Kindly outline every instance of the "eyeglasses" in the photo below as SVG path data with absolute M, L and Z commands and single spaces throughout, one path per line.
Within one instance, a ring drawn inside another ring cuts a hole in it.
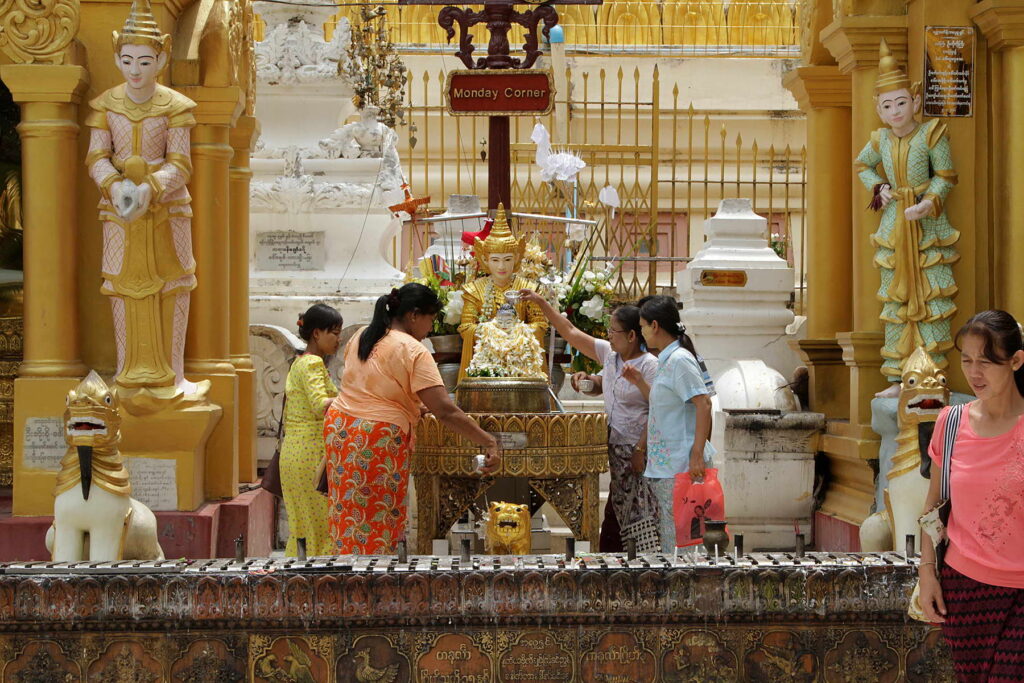
M 608 329 L 608 333 L 611 334 L 626 334 L 626 330 L 617 329 L 609 327 Z

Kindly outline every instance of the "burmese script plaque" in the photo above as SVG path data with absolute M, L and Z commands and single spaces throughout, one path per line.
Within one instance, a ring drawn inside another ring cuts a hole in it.
M 527 447 L 528 441 L 527 436 L 525 432 L 491 432 L 503 450 L 523 449 Z
M 276 231 L 256 233 L 256 269 L 266 271 L 300 271 L 323 270 L 325 266 L 325 252 L 324 245 L 325 235 L 323 231 L 313 232 Z
M 652 680 L 655 669 L 654 655 L 640 645 L 633 634 L 628 632 L 610 632 L 601 637 L 595 648 L 583 653 L 581 659 L 581 679 L 586 681 L 611 680 Z
M 708 287 L 744 287 L 747 282 L 747 276 L 745 271 L 739 270 L 703 270 L 700 275 L 700 285 Z
M 125 457 L 124 461 L 129 473 L 132 492 L 131 496 L 155 511 L 177 510 L 176 461 L 170 459 L 135 457 Z
M 65 440 L 63 419 L 59 417 L 35 418 L 26 418 L 23 436 L 23 467 L 56 471 L 60 469 L 60 462 L 68 447 Z
M 543 632 L 523 633 L 517 642 L 501 658 L 499 665 L 499 680 L 508 682 L 529 681 L 533 683 L 558 683 L 574 680 L 575 676 L 573 657 L 555 642 L 551 635 Z
M 469 683 L 492 683 L 490 659 L 478 648 L 468 636 L 456 632 L 440 636 L 429 650 L 418 659 L 416 680 L 425 683 L 446 683 L 450 681 L 457 681 Z
M 925 30 L 925 69 L 923 114 L 929 117 L 969 117 L 973 115 L 973 87 L 975 40 L 974 28 L 965 26 L 927 26 Z
M 549 113 L 552 107 L 554 88 L 550 72 L 533 69 L 519 70 L 508 69 L 498 70 L 458 70 L 449 72 L 445 89 L 449 112 L 454 115 L 528 115 Z

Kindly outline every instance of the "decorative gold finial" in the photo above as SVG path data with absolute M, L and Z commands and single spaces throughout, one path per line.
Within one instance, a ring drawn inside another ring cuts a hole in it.
M 902 89 L 911 90 L 911 84 L 908 76 L 898 65 L 886 41 L 883 37 L 880 41 L 878 75 L 875 85 L 875 94 L 877 95 Z
M 133 0 L 127 19 L 121 32 L 113 31 L 113 40 L 115 52 L 119 52 L 122 47 L 127 44 L 136 45 L 149 45 L 162 52 L 168 45 L 169 35 L 161 33 L 151 8 L 151 0 Z
M 511 253 L 515 255 L 515 267 L 517 268 L 525 250 L 526 240 L 522 237 L 516 238 L 510 229 L 505 208 L 500 202 L 496 211 L 494 223 L 489 234 L 486 239 L 481 241 L 478 237 L 474 241 L 474 251 L 481 265 L 485 264 L 489 255 Z

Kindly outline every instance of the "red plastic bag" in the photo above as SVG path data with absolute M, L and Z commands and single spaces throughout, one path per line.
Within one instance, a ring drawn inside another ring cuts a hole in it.
M 688 472 L 676 474 L 673 501 L 673 508 L 676 530 L 676 547 L 686 547 L 701 543 L 703 539 L 705 519 L 725 520 L 724 492 L 718 478 L 718 468 L 708 468 L 702 482 L 693 483 Z

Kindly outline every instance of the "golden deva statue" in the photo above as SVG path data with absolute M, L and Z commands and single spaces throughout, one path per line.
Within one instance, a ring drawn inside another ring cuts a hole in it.
M 102 292 L 111 299 L 117 356 L 116 386 L 123 399 L 141 395 L 159 402 L 203 393 L 204 387 L 188 382 L 183 375 L 183 359 L 191 290 L 196 287 L 195 264 L 192 252 L 190 196 L 185 185 L 191 177 L 190 128 L 195 125 L 193 100 L 155 81 L 170 59 L 169 35 L 161 35 L 148 0 L 134 0 L 122 32 L 113 32 L 115 62 L 126 82 L 108 90 L 89 103 L 92 109 L 85 123 L 92 128 L 86 165 L 101 194 L 99 213 L 103 225 Z
M 854 164 L 860 179 L 872 195 L 871 208 L 880 211 L 878 230 L 870 237 L 877 250 L 874 261 L 882 276 L 877 296 L 882 302 L 881 320 L 885 323 L 882 372 L 892 383 L 882 396 L 898 396 L 903 364 L 918 347 L 924 347 L 940 370 L 947 365 L 946 353 L 952 348 L 950 321 L 957 311 L 952 299 L 958 291 L 951 266 L 960 258 L 955 247 L 960 235 L 945 215 L 945 201 L 957 181 L 946 124 L 937 119 L 920 124 L 916 118 L 922 104 L 918 84 L 912 84 L 906 73 L 899 68 L 884 39 L 880 43 L 879 73 L 875 87 L 876 111 L 886 126 L 873 132 Z
M 526 239 L 522 237 L 516 238 L 510 231 L 504 206 L 499 204 L 494 224 L 490 233 L 485 240 L 476 239 L 473 248 L 480 269 L 489 275 L 469 281 L 463 288 L 463 308 L 459 332 L 463 340 L 459 379 L 464 378 L 472 357 L 479 323 L 493 320 L 503 304 L 512 303 L 518 317 L 533 329 L 542 348 L 548 324 L 540 308 L 533 304 L 527 304 L 516 298 L 510 302 L 505 295 L 509 292 L 517 293 L 523 289 L 536 289 L 536 283 L 517 274 L 526 246 Z

